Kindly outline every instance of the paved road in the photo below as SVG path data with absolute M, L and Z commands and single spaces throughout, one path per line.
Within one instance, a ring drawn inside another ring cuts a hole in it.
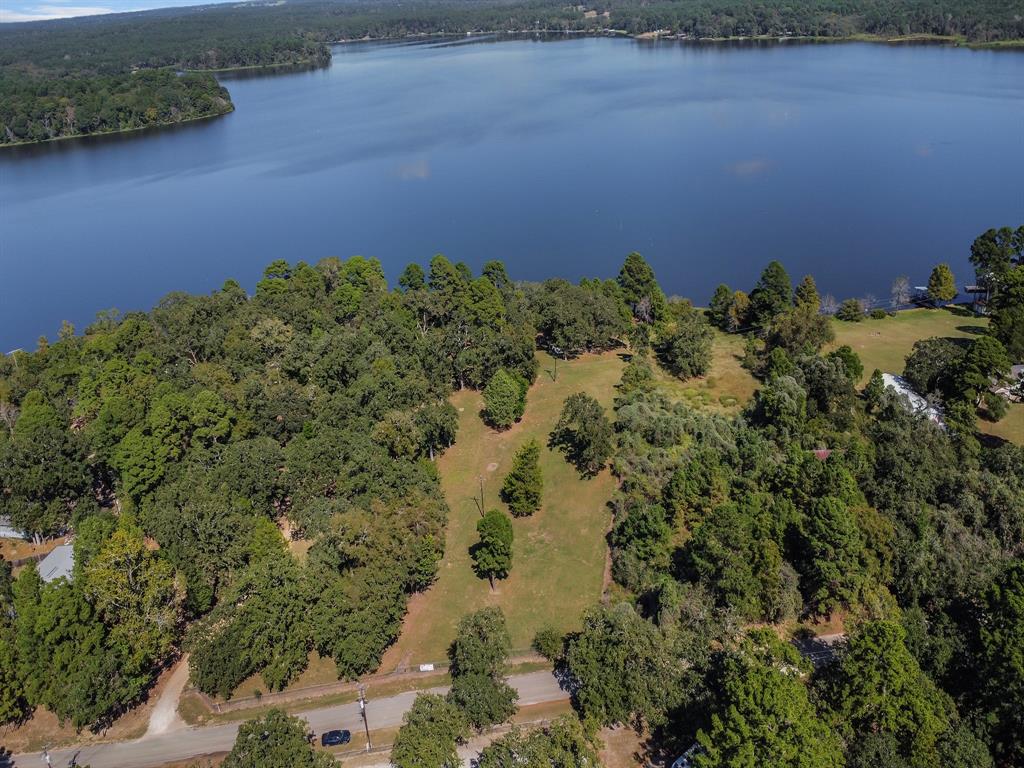
M 165 734 L 145 736 L 135 741 L 92 745 L 78 749 L 64 749 L 51 752 L 52 765 L 56 768 L 64 768 L 76 753 L 78 764 L 99 768 L 149 768 L 173 761 L 180 761 L 206 754 L 229 751 L 234 741 L 240 723 L 197 727 Z M 318 734 L 333 728 L 350 729 L 357 744 L 362 737 L 363 729 L 358 702 L 306 711 L 300 714 Z M 519 692 L 519 706 L 568 699 L 550 672 L 542 671 L 511 677 L 508 682 Z M 368 707 L 370 731 L 401 724 L 403 715 L 412 705 L 417 692 L 407 692 L 391 697 L 369 701 Z M 38 753 L 14 756 L 14 764 L 18 768 L 37 768 L 45 764 Z M 435 693 L 446 693 L 447 687 L 429 689 Z

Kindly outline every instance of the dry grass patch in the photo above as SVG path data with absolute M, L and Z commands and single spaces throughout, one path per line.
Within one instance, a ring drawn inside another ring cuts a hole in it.
M 623 726 L 612 728 L 604 728 L 597 734 L 601 748 L 599 754 L 602 764 L 606 768 L 635 768 L 646 764 L 646 738 L 631 728 Z
M 581 390 L 597 398 L 609 411 L 624 364 L 618 354 L 587 355 L 572 361 L 557 361 L 557 377 L 554 358 L 540 352 L 541 373 L 529 392 L 523 421 L 500 433 L 484 425 L 479 415 L 483 405 L 481 394 L 469 390 L 456 393 L 451 400 L 460 412 L 457 443 L 438 460 L 442 486 L 450 508 L 445 554 L 436 583 L 425 593 L 413 597 L 399 640 L 383 658 L 382 672 L 404 665 L 444 660 L 458 620 L 467 613 L 489 605 L 501 606 L 508 620 L 514 650 L 528 649 L 537 630 L 548 625 L 564 632 L 578 627 L 582 611 L 600 598 L 607 550 L 605 537 L 611 518 L 607 505 L 616 484 L 608 471 L 584 481 L 560 453 L 547 449 L 547 440 L 567 396 Z M 509 578 L 498 582 L 495 592 L 473 573 L 469 549 L 477 541 L 479 479 L 483 478 L 486 507 L 506 508 L 497 495 L 517 448 L 533 437 L 542 445 L 540 462 L 545 484 L 542 509 L 530 517 L 512 520 L 515 534 L 513 564 Z
M 7 538 L 0 538 L 0 558 L 13 562 L 27 557 L 47 554 L 55 548 L 65 543 L 65 538 L 54 539 L 38 544 L 23 539 Z
M 740 411 L 753 395 L 759 383 L 741 364 L 744 346 L 744 337 L 736 335 L 727 334 L 716 329 L 713 342 L 711 364 L 707 375 L 683 381 L 671 375 L 656 363 L 652 363 L 658 381 L 664 390 L 671 398 L 682 401 L 691 407 L 713 410 L 731 415 Z

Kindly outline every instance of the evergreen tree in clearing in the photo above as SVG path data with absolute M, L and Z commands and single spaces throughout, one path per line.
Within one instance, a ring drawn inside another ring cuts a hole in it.
M 488 578 L 493 590 L 495 578 L 505 578 L 511 568 L 512 558 L 513 531 L 510 519 L 497 509 L 491 509 L 476 523 L 480 541 L 472 548 L 471 554 L 477 574 L 482 578 Z
M 501 497 L 508 505 L 513 515 L 519 517 L 531 515 L 540 508 L 543 489 L 543 479 L 539 463 L 540 447 L 535 439 L 530 439 L 516 454 L 512 469 L 506 477 L 501 490 Z
M 947 302 L 952 300 L 957 294 L 953 272 L 948 265 L 944 263 L 940 263 L 933 270 L 929 278 L 927 287 L 929 298 L 936 302 Z
M 727 330 L 729 323 L 729 310 L 732 304 L 733 298 L 733 291 L 724 283 L 718 285 L 710 301 L 707 314 L 709 321 L 713 325 L 723 330 Z
M 499 429 L 506 429 L 521 418 L 525 409 L 527 381 L 501 367 L 492 377 L 483 391 L 485 406 L 485 416 L 488 423 Z

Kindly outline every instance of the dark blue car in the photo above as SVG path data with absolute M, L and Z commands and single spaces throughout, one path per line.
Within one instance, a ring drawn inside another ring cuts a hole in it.
M 347 730 L 331 730 L 322 734 L 321 739 L 321 745 L 325 747 L 343 745 L 349 743 L 351 739 L 351 733 Z

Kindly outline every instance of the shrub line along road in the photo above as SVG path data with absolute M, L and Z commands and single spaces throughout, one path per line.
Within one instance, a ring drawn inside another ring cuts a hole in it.
M 65 768 L 74 755 L 79 765 L 88 765 L 92 768 L 146 768 L 230 750 L 241 722 L 222 725 L 195 727 L 131 741 L 97 744 L 84 747 L 55 750 L 50 755 L 54 768 Z M 352 731 L 354 744 L 363 740 L 363 727 L 358 701 L 312 710 L 298 714 L 319 734 L 331 729 L 342 728 Z M 540 671 L 511 677 L 507 681 L 519 692 L 519 705 L 524 706 L 567 699 L 569 694 L 562 690 L 551 671 Z M 371 730 L 401 725 L 404 713 L 411 707 L 418 691 L 409 691 L 389 697 L 369 701 L 367 707 L 369 726 Z M 15 755 L 13 764 L 19 768 L 34 768 L 43 764 L 40 753 Z M 429 693 L 446 693 L 448 686 L 429 688 Z

